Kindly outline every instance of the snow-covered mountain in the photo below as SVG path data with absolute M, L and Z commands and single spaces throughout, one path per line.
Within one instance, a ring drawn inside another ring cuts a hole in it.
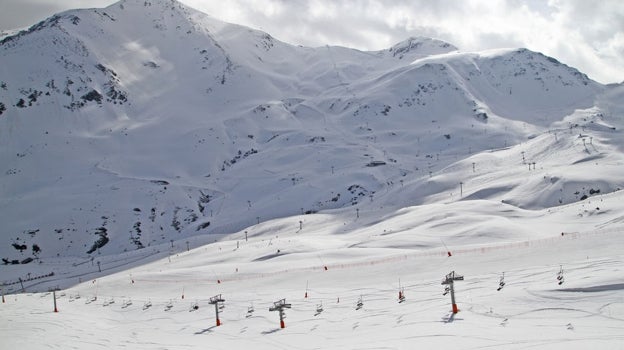
M 307 48 L 286 44 L 263 32 L 219 21 L 173 0 L 123 0 L 104 9 L 72 10 L 53 16 L 23 31 L 2 37 L 0 44 L 0 209 L 1 231 L 0 256 L 9 262 L 29 258 L 115 256 L 123 252 L 161 246 L 194 237 L 203 243 L 269 220 L 318 213 L 360 213 L 379 218 L 414 205 L 438 206 L 459 201 L 481 200 L 522 210 L 550 209 L 619 190 L 624 184 L 622 136 L 622 86 L 604 86 L 557 60 L 526 49 L 509 49 L 481 52 L 462 52 L 449 43 L 422 37 L 410 38 L 384 51 L 366 52 L 340 47 Z
M 624 85 L 602 85 L 551 57 L 522 48 L 465 53 L 448 43 L 421 37 L 410 38 L 384 51 L 364 52 L 340 47 L 307 48 L 289 45 L 259 31 L 222 22 L 173 0 L 124 0 L 104 9 L 75 10 L 58 14 L 26 30 L 0 33 L 0 239 L 1 277 L 0 331 L 6 348 L 155 349 L 223 348 L 236 349 L 441 348 L 450 344 L 459 348 L 621 348 L 624 313 L 622 276 L 624 232 Z M 284 329 L 273 311 L 278 300 L 291 305 Z M 440 282 L 458 275 L 453 306 Z M 213 303 L 222 296 L 226 309 Z

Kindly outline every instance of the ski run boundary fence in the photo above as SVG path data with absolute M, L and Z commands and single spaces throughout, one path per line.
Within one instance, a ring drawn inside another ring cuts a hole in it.
M 361 268 L 369 266 L 374 266 L 384 264 L 397 263 L 412 259 L 417 259 L 425 257 L 448 257 L 450 252 L 454 255 L 485 254 L 500 251 L 552 246 L 562 242 L 562 240 L 573 240 L 593 237 L 611 233 L 624 233 L 624 228 L 619 228 L 604 229 L 587 232 L 564 232 L 545 238 L 513 242 L 475 246 L 460 248 L 450 248 L 443 250 L 438 249 L 394 255 L 382 258 L 370 259 L 352 262 L 342 263 L 329 263 L 320 265 L 254 273 L 239 273 L 223 275 L 221 277 L 217 277 L 202 279 L 194 279 L 193 282 L 213 282 L 218 284 L 223 283 L 267 278 L 292 273 L 320 272 L 329 270 Z M 148 278 L 150 279 L 135 278 L 136 282 L 161 283 L 174 283 L 191 282 L 187 279 L 182 280 L 170 279 L 163 280 Z

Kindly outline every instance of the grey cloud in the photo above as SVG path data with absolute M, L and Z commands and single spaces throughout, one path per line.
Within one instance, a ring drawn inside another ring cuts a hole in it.
M 105 7 L 116 1 L 114 0 L 65 0 L 61 1 L 55 0 L 1 0 L 0 5 L 0 30 L 7 30 L 28 27 L 55 14 L 66 10 L 78 8 Z
M 27 27 L 40 21 L 48 17 L 52 14 L 63 10 L 63 7 L 57 5 L 53 2 L 42 3 L 38 2 L 33 2 L 21 0 L 2 0 L 2 5 L 0 5 L 0 30 L 6 30 Z
M 586 39 L 601 41 L 618 33 L 624 32 L 624 2 L 617 0 L 605 0 L 596 2 L 575 0 L 557 2 L 557 7 L 561 17 L 562 23 L 567 27 L 578 32 Z

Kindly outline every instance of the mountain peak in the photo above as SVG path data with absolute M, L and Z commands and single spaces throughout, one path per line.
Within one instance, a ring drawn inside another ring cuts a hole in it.
M 407 56 L 410 58 L 414 58 L 426 56 L 434 54 L 440 54 L 458 50 L 457 47 L 449 43 L 436 39 L 426 37 L 412 36 L 394 45 L 386 51 L 394 57 L 401 59 Z
M 185 6 L 177 0 L 121 0 L 109 6 L 110 7 L 116 7 L 133 6 L 156 7 L 182 6 Z
M 82 14 L 86 11 L 92 11 L 102 17 L 114 22 L 116 19 L 115 15 L 117 10 L 127 10 L 134 9 L 143 12 L 143 8 L 149 11 L 164 12 L 168 10 L 181 10 L 185 15 L 189 13 L 190 8 L 176 0 L 121 0 L 102 9 L 98 8 L 90 9 L 77 9 L 61 12 L 53 15 L 31 26 L 24 30 L 16 31 L 12 33 L 3 33 L 6 35 L 0 36 L 2 39 L 1 43 L 5 43 L 29 33 L 35 32 L 46 28 L 62 26 L 65 23 L 76 25 L 80 24 Z
M 191 13 L 192 9 L 184 4 L 176 0 L 121 0 L 109 6 L 104 10 L 115 11 L 133 10 L 142 12 L 146 12 L 154 14 L 158 13 L 162 14 L 169 11 L 183 13 L 185 16 Z

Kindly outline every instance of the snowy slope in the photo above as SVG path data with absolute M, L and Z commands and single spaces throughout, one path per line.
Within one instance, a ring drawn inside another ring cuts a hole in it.
M 123 1 L 106 8 L 63 12 L 14 35 L 5 35 L 0 45 L 0 165 L 0 217 L 3 222 L 0 256 L 8 261 L 40 257 L 43 262 L 66 258 L 89 262 L 94 257 L 116 260 L 123 253 L 141 258 L 140 263 L 155 259 L 172 241 L 202 244 L 273 219 L 342 210 L 349 213 L 367 212 L 379 220 L 404 208 L 419 205 L 425 210 L 448 210 L 447 203 L 466 202 L 491 207 L 493 221 L 500 205 L 525 210 L 551 209 L 620 190 L 623 182 L 621 86 L 603 86 L 550 57 L 524 49 L 510 49 L 473 53 L 460 52 L 450 44 L 427 38 L 412 37 L 386 50 L 370 53 L 339 47 L 300 48 L 283 43 L 260 31 L 224 23 L 175 1 Z M 11 264 L 6 279 L 13 281 L 25 271 Z M 349 242 L 358 237 L 347 230 Z
M 458 201 L 451 204 L 409 207 L 374 222 L 370 211 L 359 218 L 344 210 L 298 217 L 306 221 L 300 231 L 295 218 L 272 220 L 224 238 L 218 242 L 187 251 L 182 242 L 175 243 L 172 254 L 152 263 L 106 276 L 121 260 L 101 259 L 102 274 L 90 263 L 75 266 L 75 276 L 56 275 L 51 285 L 83 281 L 74 287 L 57 292 L 56 313 L 52 293 L 7 294 L 1 307 L 0 328 L 6 335 L 4 346 L 37 349 L 54 347 L 92 349 L 117 347 L 182 349 L 204 347 L 238 349 L 271 349 L 277 347 L 302 349 L 341 348 L 405 349 L 420 346 L 435 348 L 454 342 L 457 348 L 468 349 L 493 347 L 507 349 L 537 348 L 552 349 L 583 349 L 594 345 L 609 349 L 621 349 L 624 324 L 622 234 L 622 192 L 600 196 L 601 214 L 589 209 L 581 202 L 552 209 L 527 211 L 491 202 Z M 443 295 L 442 278 L 452 270 L 466 278 L 454 284 L 459 312 L 452 314 L 449 295 Z M 278 313 L 269 311 L 274 302 L 284 298 L 293 306 L 286 310 L 285 328 L 280 328 Z M 225 300 L 217 328 L 211 297 L 218 295 Z M 405 295 L 405 302 L 398 303 L 399 290 Z M 556 277 L 562 269 L 564 279 L 561 285 Z M 455 245 L 444 247 L 439 244 L 442 239 Z M 497 291 L 501 277 L 506 281 L 504 287 Z M 478 229 L 479 236 L 468 231 Z M 562 227 L 571 230 L 558 233 Z M 357 309 L 358 299 L 364 304 Z

